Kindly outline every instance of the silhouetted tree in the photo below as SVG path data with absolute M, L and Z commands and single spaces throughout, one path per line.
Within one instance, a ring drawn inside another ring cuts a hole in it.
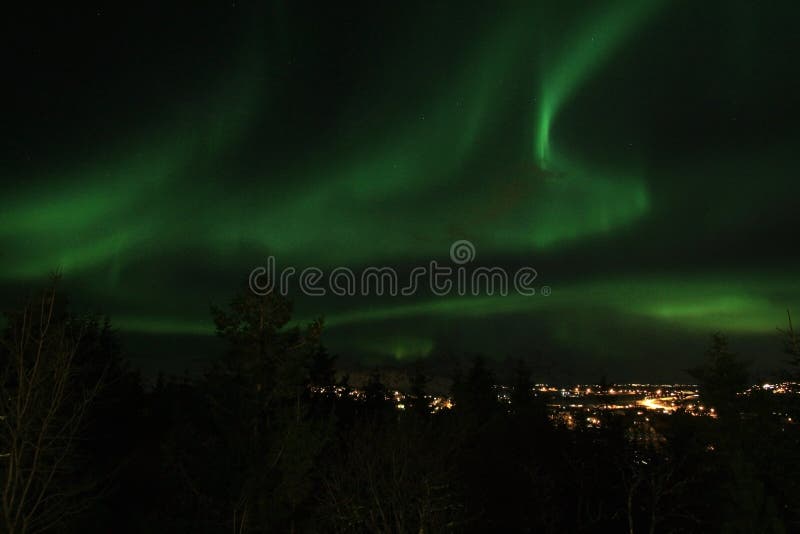
M 331 461 L 324 465 L 325 472 L 320 497 L 319 523 L 325 525 L 325 530 L 330 532 L 399 534 L 404 533 L 449 532 L 462 527 L 464 520 L 460 502 L 454 482 L 457 478 L 455 472 L 452 436 L 441 433 L 426 425 L 398 426 L 398 422 L 380 423 L 364 418 L 343 435 Z
M 784 352 L 790 356 L 789 364 L 793 367 L 792 377 L 796 379 L 800 378 L 800 337 L 794 330 L 790 312 L 787 310 L 788 327 L 784 330 L 778 329 L 783 338 L 784 346 Z
M 741 393 L 748 385 L 748 364 L 742 361 L 733 353 L 729 350 L 727 339 L 722 335 L 716 332 L 713 336 L 711 347 L 706 351 L 706 361 L 702 364 L 688 370 L 689 374 L 698 381 L 701 398 L 716 409 L 717 413 L 722 417 L 728 417 L 737 414 L 737 394 Z
M 474 358 L 472 366 L 464 378 L 457 376 L 453 385 L 453 394 L 456 410 L 460 413 L 483 421 L 494 412 L 498 406 L 496 392 L 494 386 L 494 374 L 485 366 L 485 361 L 481 356 Z
M 371 373 L 367 383 L 364 387 L 364 413 L 371 421 L 377 424 L 388 421 L 393 418 L 394 413 L 394 408 L 393 403 L 389 400 L 386 386 L 382 383 L 380 372 L 376 370 Z
M 531 371 L 522 359 L 517 359 L 514 365 L 513 374 L 513 381 L 511 399 L 512 410 L 518 413 L 527 411 L 533 403 L 533 387 L 530 379 Z
M 409 385 L 408 406 L 412 412 L 424 417 L 430 414 L 429 403 L 426 397 L 426 390 L 429 379 L 425 373 L 423 364 L 421 360 L 417 360 L 413 366 L 413 371 L 409 378 Z
M 181 463 L 187 490 L 195 494 L 195 501 L 212 503 L 203 510 L 219 509 L 218 517 L 228 517 L 223 522 L 236 533 L 274 528 L 293 529 L 301 506 L 309 498 L 314 464 L 330 430 L 329 421 L 311 417 L 309 391 L 312 370 L 324 354 L 320 345 L 321 321 L 313 322 L 304 329 L 288 326 L 292 305 L 283 297 L 273 293 L 261 297 L 245 289 L 232 300 L 228 309 L 211 308 L 218 335 L 229 343 L 228 356 L 208 374 L 204 384 L 210 417 L 199 419 L 193 431 L 207 433 L 194 454 L 184 456 L 179 452 L 184 448 L 197 449 L 198 435 L 176 434 L 177 461 Z M 221 527 L 208 520 L 207 528 L 215 530 Z
M 0 480 L 3 530 L 10 534 L 44 532 L 61 526 L 92 504 L 100 481 L 84 474 L 85 460 L 80 454 L 79 445 L 86 437 L 86 418 L 106 381 L 107 362 L 91 362 L 84 358 L 88 345 L 81 340 L 98 327 L 94 318 L 82 318 L 66 313 L 58 299 L 55 277 L 51 286 L 17 312 L 9 313 L 0 351 Z
M 335 374 L 335 365 L 336 357 L 328 354 L 328 352 L 324 346 L 320 345 L 312 352 L 309 365 L 309 383 L 316 388 L 332 389 L 336 385 Z

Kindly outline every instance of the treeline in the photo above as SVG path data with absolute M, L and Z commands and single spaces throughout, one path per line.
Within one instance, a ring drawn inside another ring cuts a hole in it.
M 748 382 L 747 369 L 719 335 L 692 373 L 701 384 L 704 398 L 718 408 L 718 420 L 681 414 L 651 417 L 648 425 L 635 424 L 623 416 L 607 416 L 596 429 L 578 425 L 573 431 L 550 421 L 543 402 L 531 394 L 530 373 L 521 362 L 515 369 L 511 404 L 498 404 L 492 371 L 479 358 L 453 377 L 454 409 L 431 414 L 425 397 L 428 378 L 421 363 L 410 369 L 406 410 L 396 410 L 378 374 L 374 374 L 358 399 L 345 378 L 336 380 L 335 361 L 321 344 L 322 322 L 290 327 L 291 303 L 275 294 L 261 297 L 243 291 L 226 307 L 211 310 L 217 331 L 230 348 L 201 379 L 163 379 L 145 391 L 137 374 L 127 368 L 115 333 L 107 321 L 71 314 L 53 287 L 7 317 L 0 356 L 0 483 L 3 532 L 125 533 L 366 532 L 401 533 L 472 532 L 792 532 L 800 529 L 800 453 L 796 402 L 791 396 L 738 394 Z M 787 352 L 798 362 L 798 342 L 791 328 L 785 332 Z

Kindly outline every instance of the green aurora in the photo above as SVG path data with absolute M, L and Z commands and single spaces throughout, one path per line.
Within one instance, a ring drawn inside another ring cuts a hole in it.
M 61 269 L 74 301 L 107 312 L 124 334 L 147 339 L 135 352 L 164 336 L 208 337 L 212 332 L 207 303 L 224 302 L 250 270 L 274 254 L 280 266 L 394 266 L 401 269 L 447 259 L 450 242 L 467 238 L 478 248 L 475 265 L 534 266 L 551 296 L 294 298 L 299 321 L 324 314 L 332 350 L 366 358 L 412 359 L 442 351 L 463 332 L 489 329 L 469 350 L 503 357 L 520 350 L 541 350 L 573 367 L 592 360 L 613 375 L 641 356 L 641 339 L 651 334 L 687 362 L 686 350 L 702 351 L 702 338 L 718 329 L 754 342 L 747 346 L 771 355 L 781 348 L 774 333 L 800 299 L 794 247 L 785 240 L 796 230 L 797 167 L 792 153 L 797 141 L 798 68 L 777 53 L 797 40 L 778 8 L 755 18 L 745 2 L 687 3 L 616 1 L 592 5 L 504 4 L 489 12 L 448 5 L 306 13 L 282 3 L 209 9 L 147 36 L 130 14 L 103 12 L 104 22 L 83 39 L 107 38 L 109 51 L 83 57 L 80 43 L 59 53 L 59 39 L 50 35 L 42 54 L 18 57 L 22 71 L 36 73 L 56 61 L 71 67 L 23 77 L 17 90 L 24 104 L 10 118 L 1 173 L 7 185 L 0 201 L 0 286 L 9 296 L 38 283 L 52 270 Z M 67 79 L 86 76 L 56 99 L 41 92 L 46 76 Z M 513 326 L 513 336 L 491 332 L 497 320 Z M 680 373 L 664 361 L 653 373 Z

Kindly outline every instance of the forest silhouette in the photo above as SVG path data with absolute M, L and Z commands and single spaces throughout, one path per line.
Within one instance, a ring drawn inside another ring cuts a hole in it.
M 466 358 L 452 373 L 452 409 L 432 411 L 425 360 L 409 364 L 405 408 L 399 411 L 377 369 L 360 387 L 351 385 L 323 344 L 324 321 L 293 325 L 291 302 L 277 294 L 259 296 L 243 289 L 226 305 L 210 310 L 218 334 L 228 347 L 200 377 L 161 377 L 149 387 L 127 363 L 117 334 L 108 319 L 72 313 L 56 281 L 6 315 L 0 359 L 0 486 L 3 533 L 16 534 L 43 532 L 85 533 L 352 532 L 409 533 L 464 532 L 800 532 L 800 456 L 797 395 L 740 394 L 749 384 L 748 366 L 729 347 L 723 335 L 715 334 L 708 350 L 688 372 L 698 384 L 703 401 L 717 408 L 717 418 L 696 417 L 684 412 L 650 415 L 648 425 L 636 424 L 629 416 L 609 413 L 597 425 L 569 427 L 549 417 L 544 398 L 536 395 L 527 361 L 511 364 L 510 403 L 498 402 L 495 371 L 484 358 Z M 787 378 L 797 380 L 800 345 L 791 324 L 780 332 L 788 355 Z

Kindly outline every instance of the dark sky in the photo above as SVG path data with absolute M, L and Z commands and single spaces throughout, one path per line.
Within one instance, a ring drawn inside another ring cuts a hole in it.
M 74 304 L 108 313 L 126 338 L 131 356 L 149 367 L 176 371 L 214 350 L 208 303 L 223 303 L 270 254 L 280 268 L 391 266 L 403 273 L 434 260 L 447 264 L 451 242 L 466 238 L 477 251 L 471 266 L 534 267 L 550 296 L 416 296 L 306 297 L 294 293 L 296 319 L 326 316 L 328 346 L 347 361 L 396 362 L 456 353 L 483 353 L 495 359 L 532 355 L 555 375 L 577 379 L 650 380 L 687 379 L 681 370 L 701 356 L 711 332 L 723 331 L 760 372 L 771 372 L 782 362 L 776 327 L 785 325 L 786 308 L 800 309 L 798 265 L 798 152 L 800 108 L 799 10 L 794 2 L 692 1 L 488 3 L 474 8 L 464 2 L 352 3 L 324 2 L 208 2 L 206 7 L 117 2 L 88 9 L 35 10 L 3 17 L 4 112 L 0 164 L 0 293 L 8 303 L 60 267 Z

